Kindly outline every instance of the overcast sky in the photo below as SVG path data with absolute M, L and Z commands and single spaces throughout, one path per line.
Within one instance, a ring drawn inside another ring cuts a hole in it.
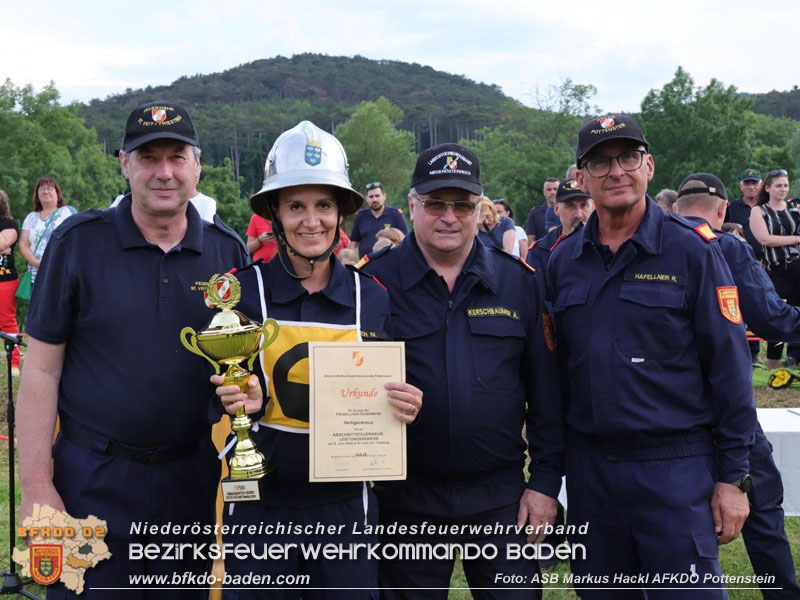
M 592 84 L 599 90 L 593 101 L 603 111 L 637 110 L 646 92 L 669 81 L 680 64 L 703 86 L 713 77 L 747 92 L 786 90 L 800 83 L 795 26 L 800 20 L 800 2 L 793 0 L 763 0 L 757 3 L 737 0 L 603 1 L 567 0 L 461 0 L 450 2 L 381 2 L 354 0 L 324 2 L 316 0 L 215 2 L 175 0 L 127 3 L 90 0 L 53 2 L 0 0 L 0 79 L 10 78 L 17 85 L 32 83 L 37 89 L 53 79 L 64 101 L 83 101 L 149 85 L 168 84 L 180 76 L 219 72 L 253 60 L 309 52 L 415 62 L 482 82 L 498 84 L 505 93 L 531 105 L 537 92 L 570 77 L 575 83 Z

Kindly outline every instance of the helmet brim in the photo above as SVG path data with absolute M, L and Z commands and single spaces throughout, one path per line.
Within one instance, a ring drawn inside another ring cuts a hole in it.
M 254 213 L 265 218 L 272 219 L 269 209 L 269 204 L 277 201 L 278 190 L 286 188 L 307 185 L 326 185 L 336 189 L 335 195 L 341 218 L 345 218 L 356 213 L 365 203 L 364 197 L 352 187 L 345 187 L 341 185 L 341 179 L 331 176 L 327 176 L 323 171 L 311 179 L 307 171 L 302 171 L 293 176 L 289 173 L 282 177 L 280 181 L 266 185 L 258 192 L 250 197 L 251 208 Z

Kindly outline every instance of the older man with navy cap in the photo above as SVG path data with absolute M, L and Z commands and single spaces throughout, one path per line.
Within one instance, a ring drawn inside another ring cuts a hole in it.
M 525 544 L 526 540 L 539 542 L 545 537 L 544 525 L 553 521 L 561 477 L 561 416 L 557 401 L 553 331 L 531 268 L 501 250 L 484 246 L 476 240 L 479 197 L 482 192 L 479 164 L 473 152 L 458 144 L 443 144 L 424 151 L 418 158 L 407 200 L 414 229 L 398 247 L 370 255 L 362 269 L 380 280 L 389 290 L 394 338 L 406 341 L 407 380 L 424 391 L 425 405 L 416 423 L 408 429 L 408 481 L 376 483 L 381 522 L 388 528 L 382 542 L 434 544 L 472 543 L 487 551 L 462 563 L 475 598 L 538 598 L 536 561 L 514 558 L 512 544 Z M 453 557 L 422 560 L 382 560 L 379 569 L 380 583 L 386 598 L 446 597 L 453 566 Z M 523 478 L 526 446 L 531 458 L 529 482 Z M 392 534 L 394 524 L 407 526 L 409 535 Z M 494 592 L 499 586 L 524 588 Z M 420 589 L 440 590 L 421 596 Z
M 206 223 L 189 202 L 200 169 L 197 133 L 185 108 L 170 102 L 148 102 L 134 109 L 127 120 L 120 161 L 131 190 L 117 207 L 80 213 L 56 229 L 43 258 L 25 326 L 31 339 L 20 386 L 19 429 L 23 519 L 31 515 L 35 504 L 51 506 L 79 519 L 92 515 L 107 522 L 106 543 L 112 556 L 86 571 L 83 598 L 107 598 L 106 588 L 130 588 L 113 596 L 128 598 L 145 597 L 130 576 L 189 572 L 198 575 L 207 571 L 208 561 L 186 553 L 172 560 L 129 559 L 132 544 L 211 541 L 208 535 L 189 533 L 214 522 L 214 503 L 220 468 L 210 436 L 211 425 L 222 411 L 211 386 L 207 362 L 182 348 L 179 335 L 185 325 L 201 330 L 213 316 L 204 303 L 203 285 L 212 275 L 247 263 L 247 250 L 239 237 L 218 220 Z M 146 598 L 203 598 L 202 589 L 162 589 L 147 591 Z M 48 588 L 48 598 L 79 597 L 59 583 Z M 52 440 L 56 416 L 60 418 L 60 434 L 53 448 Z M 173 536 L 175 525 L 183 534 Z
M 581 590 L 582 598 L 639 599 L 645 586 L 648 598 L 675 598 L 670 586 L 693 587 L 692 592 L 679 592 L 680 597 L 725 598 L 725 590 L 707 583 L 721 574 L 717 545 L 737 538 L 748 512 L 749 452 L 756 423 L 748 351 L 737 288 L 712 232 L 696 228 L 677 216 L 665 215 L 646 192 L 655 167 L 644 133 L 634 119 L 624 115 L 608 115 L 588 121 L 578 133 L 576 181 L 595 201 L 596 210 L 584 226 L 563 240 L 552 254 L 547 271 L 548 296 L 552 304 L 565 382 L 566 464 L 570 524 L 588 524 L 588 532 L 571 538 L 586 545 L 586 559 L 572 561 L 572 570 L 596 588 Z

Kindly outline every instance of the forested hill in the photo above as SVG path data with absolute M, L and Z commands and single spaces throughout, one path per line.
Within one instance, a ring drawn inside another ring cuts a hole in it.
M 754 101 L 752 111 L 776 117 L 785 117 L 800 120 L 800 89 L 796 84 L 792 89 L 787 91 L 778 91 L 774 90 L 763 94 L 745 94 Z
M 226 157 L 231 157 L 235 175 L 244 177 L 242 189 L 255 189 L 261 182 L 264 160 L 272 142 L 282 131 L 306 118 L 329 131 L 349 118 L 358 102 L 385 97 L 405 112 L 400 127 L 414 133 L 418 151 L 437 143 L 471 137 L 477 129 L 498 125 L 501 104 L 507 99 L 498 86 L 477 83 L 462 76 L 437 71 L 430 67 L 394 61 L 301 54 L 290 58 L 278 57 L 251 62 L 220 73 L 182 77 L 169 85 L 133 90 L 89 103 L 80 112 L 89 126 L 94 126 L 108 153 L 119 147 L 127 114 L 137 104 L 155 99 L 168 99 L 188 107 L 198 128 L 206 162 L 218 164 Z

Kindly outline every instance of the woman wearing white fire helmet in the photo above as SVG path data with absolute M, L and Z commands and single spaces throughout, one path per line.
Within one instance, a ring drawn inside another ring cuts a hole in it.
M 280 328 L 276 340 L 264 349 L 258 362 L 261 385 L 253 386 L 245 407 L 260 416 L 259 429 L 250 433 L 268 462 L 261 500 L 226 505 L 225 524 L 256 525 L 264 534 L 227 535 L 224 542 L 254 544 L 262 548 L 261 543 L 298 544 L 279 559 L 226 560 L 226 573 L 237 574 L 310 575 L 308 587 L 317 589 L 305 593 L 317 598 L 369 598 L 377 584 L 377 565 L 362 552 L 350 561 L 303 558 L 300 546 L 321 543 L 377 542 L 377 537 L 353 533 L 353 529 L 377 522 L 377 505 L 367 482 L 309 483 L 309 424 L 308 341 L 353 342 L 390 339 L 390 311 L 387 291 L 371 277 L 338 262 L 332 252 L 339 242 L 339 224 L 361 206 L 364 198 L 350 186 L 345 151 L 336 138 L 305 120 L 277 138 L 267 158 L 263 188 L 250 199 L 253 212 L 271 220 L 279 246 L 278 256 L 267 264 L 257 263 L 236 273 L 243 295 L 236 309 L 255 320 L 277 319 Z M 408 383 L 387 383 L 388 400 L 398 421 L 413 423 L 422 404 L 422 392 Z M 217 393 L 230 410 L 246 400 L 234 386 L 221 386 Z M 265 590 L 225 589 L 224 598 L 262 598 Z M 270 597 L 299 598 L 298 589 L 269 591 Z M 265 410 L 261 406 L 261 391 L 266 380 L 269 392 Z

